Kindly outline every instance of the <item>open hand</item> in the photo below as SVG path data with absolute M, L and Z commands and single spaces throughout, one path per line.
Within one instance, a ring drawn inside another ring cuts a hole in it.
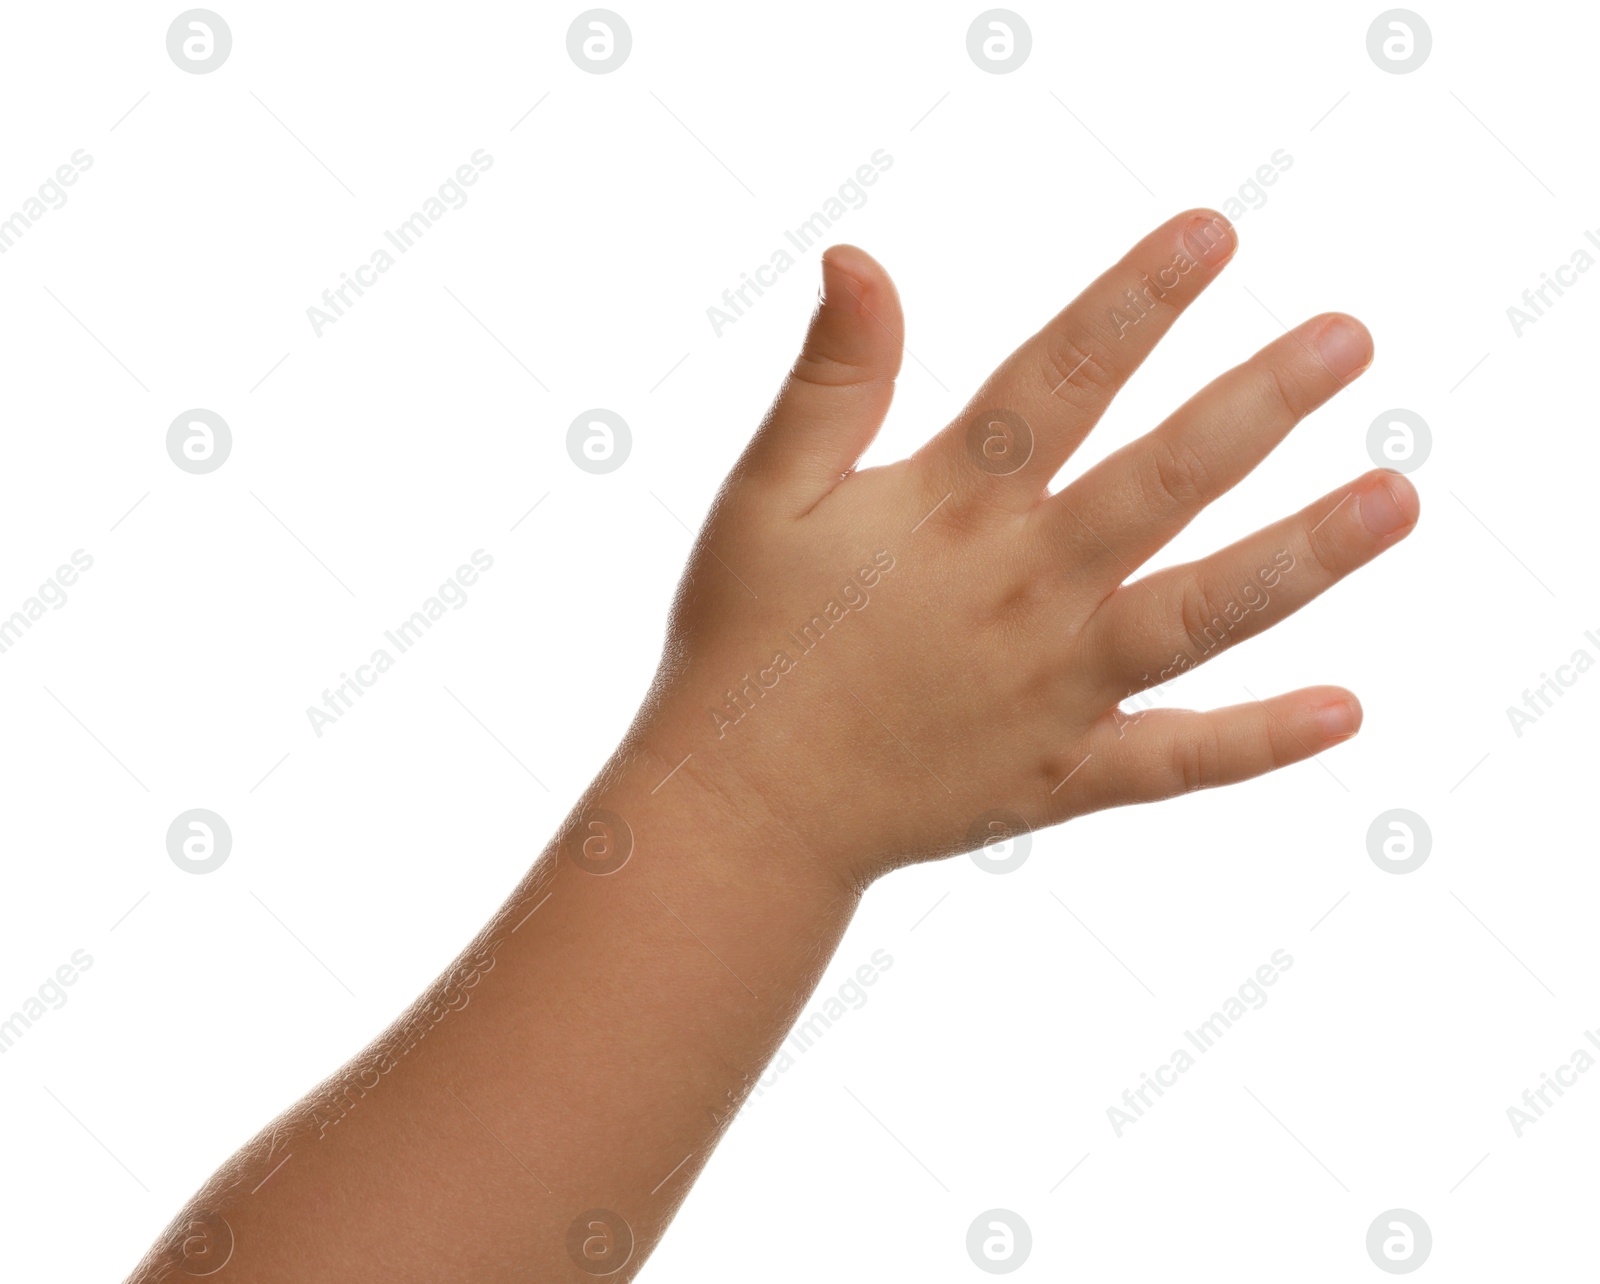
M 669 764 L 694 754 L 685 770 L 743 814 L 758 815 L 858 883 L 898 864 L 974 848 L 1017 826 L 1042 827 L 1085 812 L 1235 782 L 1302 760 L 1357 733 L 1363 713 L 1351 692 L 1324 685 L 1204 713 L 1161 708 L 1130 714 L 1119 705 L 1283 619 L 1409 533 L 1419 516 L 1416 492 L 1399 473 L 1374 470 L 1207 558 L 1136 578 L 1139 569 L 1203 509 L 1246 476 L 1297 424 L 1371 364 L 1372 340 L 1362 324 L 1337 312 L 1313 317 L 1208 385 L 1152 430 L 1051 494 L 1050 483 L 1148 353 L 1233 256 L 1237 239 L 1224 217 L 1201 209 L 1160 225 L 1005 361 L 954 420 L 908 460 L 854 471 L 888 411 L 903 347 L 903 319 L 895 288 L 882 267 L 857 248 L 836 246 L 824 258 L 824 289 L 801 354 L 767 418 L 728 479 L 681 584 L 661 673 L 634 735 Z

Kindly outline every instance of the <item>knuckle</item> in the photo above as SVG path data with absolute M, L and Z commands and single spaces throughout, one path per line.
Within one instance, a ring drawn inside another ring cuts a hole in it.
M 1157 435 L 1151 438 L 1148 454 L 1148 487 L 1154 500 L 1165 508 L 1189 509 L 1206 504 L 1214 497 L 1209 467 L 1194 445 L 1180 436 Z
M 1114 367 L 1091 347 L 1064 336 L 1054 336 L 1047 342 L 1045 375 L 1051 396 L 1064 396 L 1069 389 L 1082 397 L 1105 399 L 1117 387 L 1119 381 Z
M 1277 416 L 1291 424 L 1297 423 L 1307 415 L 1313 407 L 1300 389 L 1296 387 L 1277 364 L 1269 362 L 1264 366 L 1263 393 L 1276 412 Z
M 1265 728 L 1266 756 L 1272 770 L 1277 770 L 1298 761 L 1305 756 L 1305 750 L 1292 736 L 1288 729 L 1275 719 L 1269 718 Z
M 1024 580 L 1001 589 L 995 600 L 987 609 L 985 620 L 990 627 L 1001 631 L 1006 643 L 1026 645 L 1026 639 L 1035 630 L 1043 595 L 1038 581 Z M 1040 684 L 1037 680 L 1028 684 L 1035 695 Z
M 861 333 L 819 303 L 799 353 L 792 366 L 791 377 L 794 382 L 832 388 L 893 381 L 893 372 L 886 372 L 876 359 L 873 345 L 863 342 Z
M 1072 812 L 1081 809 L 1082 800 L 1092 792 L 1089 787 L 1098 763 L 1090 761 L 1092 754 L 1070 753 L 1057 750 L 1043 753 L 1038 760 L 1038 779 L 1050 796 L 1053 806 Z
M 809 344 L 796 359 L 792 368 L 792 379 L 797 383 L 827 388 L 846 387 L 881 382 L 871 366 L 851 361 L 846 355 L 829 353 L 820 346 Z
M 1351 525 L 1354 515 L 1346 510 L 1353 507 L 1354 500 L 1347 496 L 1324 517 L 1311 526 L 1296 545 L 1297 566 L 1303 564 L 1315 582 L 1326 586 L 1339 579 L 1350 570 L 1357 559 L 1351 544 Z
M 1229 632 L 1228 622 L 1203 583 L 1194 580 L 1185 584 L 1180 592 L 1177 609 L 1178 625 L 1188 643 L 1205 654 L 1227 639 Z
M 1308 535 L 1306 542 L 1306 560 L 1317 579 L 1327 584 L 1343 575 L 1341 568 L 1347 560 L 1339 547 L 1337 534 L 1325 528 Z
M 1187 793 L 1214 787 L 1221 783 L 1222 748 L 1216 731 L 1208 726 L 1201 726 L 1179 740 L 1173 749 L 1170 767 L 1171 777 L 1181 792 Z

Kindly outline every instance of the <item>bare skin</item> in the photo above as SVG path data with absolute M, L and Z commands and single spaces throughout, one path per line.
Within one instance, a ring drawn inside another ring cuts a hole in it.
M 810 994 L 866 888 L 893 869 L 1097 810 L 1240 781 L 1303 760 L 1357 733 L 1362 710 L 1351 692 L 1319 686 L 1208 713 L 1119 706 L 1293 612 L 1411 532 L 1419 500 L 1403 476 L 1372 471 L 1203 560 L 1138 576 L 1140 566 L 1371 362 L 1372 341 L 1358 321 L 1333 313 L 1311 319 L 1210 384 L 1149 433 L 1051 493 L 1052 480 L 1142 359 L 1234 254 L 1233 230 L 1213 211 L 1188 211 L 1156 229 L 996 370 L 957 419 L 906 461 L 855 470 L 887 412 L 903 349 L 901 306 L 885 270 L 858 248 L 835 246 L 824 258 L 824 294 L 791 377 L 723 487 L 681 582 L 658 675 L 629 733 L 507 904 L 443 977 L 373 1045 L 262 1132 L 204 1186 L 130 1278 L 142 1282 L 215 1272 L 222 1284 L 632 1279 Z

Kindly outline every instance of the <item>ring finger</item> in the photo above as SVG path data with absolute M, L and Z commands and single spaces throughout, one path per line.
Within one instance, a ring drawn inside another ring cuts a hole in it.
M 1375 470 L 1291 516 L 1197 562 L 1167 568 L 1118 589 L 1091 618 L 1088 633 L 1101 639 L 1101 654 L 1109 655 L 1108 687 L 1120 698 L 1172 679 L 1230 646 L 1273 626 L 1408 535 L 1417 521 L 1421 501 L 1405 477 L 1387 470 Z

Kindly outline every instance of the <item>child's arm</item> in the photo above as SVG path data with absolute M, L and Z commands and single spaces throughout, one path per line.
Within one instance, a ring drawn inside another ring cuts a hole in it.
M 1158 228 L 1006 361 L 956 420 L 909 460 L 853 473 L 887 410 L 901 355 L 902 316 L 892 283 L 864 252 L 837 246 L 824 260 L 825 293 L 794 371 L 714 506 L 682 582 L 659 675 L 629 735 L 503 910 L 432 991 L 375 1044 L 265 1131 L 207 1184 L 133 1277 L 142 1281 L 218 1272 L 223 1284 L 629 1278 L 644 1260 L 816 982 L 866 886 L 894 866 L 974 848 L 994 837 L 990 812 L 1039 828 L 1095 809 L 1238 781 L 1304 759 L 1356 732 L 1361 710 L 1348 691 L 1321 686 L 1209 713 L 1119 713 L 1118 702 L 1279 621 L 1411 531 L 1419 501 L 1401 475 L 1374 471 L 1210 557 L 1133 580 L 1139 567 L 1370 361 L 1370 339 L 1358 322 L 1335 314 L 1313 318 L 1212 383 L 1155 429 L 1050 495 L 1049 482 L 1142 359 L 1233 253 L 1233 232 L 1218 215 L 1190 212 Z

